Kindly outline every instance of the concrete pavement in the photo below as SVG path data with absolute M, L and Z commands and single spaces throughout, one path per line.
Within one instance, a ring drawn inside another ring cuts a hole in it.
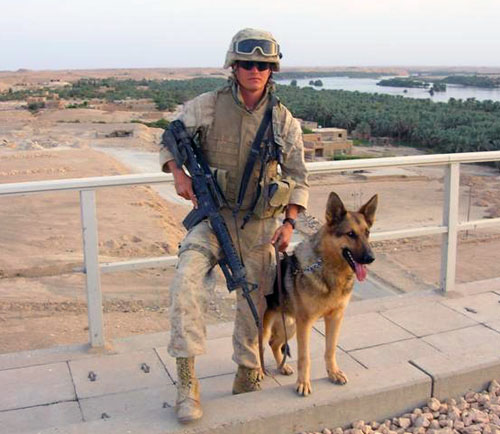
M 200 422 L 185 427 L 176 423 L 173 407 L 175 399 L 175 365 L 166 350 L 168 333 L 136 336 L 113 342 L 111 350 L 99 351 L 80 345 L 0 355 L 0 432 L 5 433 L 169 433 L 183 432 L 252 433 L 289 433 L 346 425 L 357 419 L 374 420 L 395 416 L 424 403 L 433 395 L 440 399 L 459 395 L 469 390 L 480 390 L 493 378 L 500 379 L 500 278 L 459 286 L 454 293 L 444 296 L 431 291 L 353 302 L 349 307 L 342 329 L 337 360 L 350 379 L 346 386 L 334 385 L 327 380 L 323 362 L 324 340 L 322 322 L 317 323 L 311 340 L 313 395 L 304 399 L 294 393 L 295 375 L 266 377 L 263 392 L 232 396 L 231 389 L 235 366 L 231 359 L 231 323 L 209 327 L 208 354 L 197 359 L 196 369 L 200 378 L 205 416 Z M 291 364 L 295 367 L 297 351 L 293 340 Z M 267 349 L 268 367 L 273 366 Z

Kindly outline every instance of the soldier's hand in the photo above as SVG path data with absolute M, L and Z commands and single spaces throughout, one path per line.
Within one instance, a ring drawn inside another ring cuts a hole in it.
M 193 190 L 192 184 L 192 180 L 182 169 L 178 169 L 172 172 L 174 179 L 174 183 L 177 194 L 187 200 L 191 200 L 195 209 L 198 207 L 197 200 Z
M 273 245 L 277 243 L 279 251 L 282 252 L 286 251 L 291 239 L 293 232 L 293 227 L 289 223 L 285 223 L 278 228 L 274 234 L 271 242 Z

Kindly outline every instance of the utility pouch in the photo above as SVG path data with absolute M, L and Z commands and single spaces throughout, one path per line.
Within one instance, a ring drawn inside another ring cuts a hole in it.
M 283 179 L 277 178 L 271 178 L 267 186 L 267 195 L 263 188 L 256 205 L 254 213 L 258 218 L 263 219 L 277 216 L 284 211 L 289 202 L 290 197 L 296 183 L 290 178 L 288 177 Z
M 210 166 L 210 169 L 219 187 L 223 194 L 226 194 L 227 190 L 228 176 L 228 171 L 224 169 L 215 168 Z

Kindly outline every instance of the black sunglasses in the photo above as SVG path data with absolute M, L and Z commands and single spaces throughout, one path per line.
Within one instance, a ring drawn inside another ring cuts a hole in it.
M 260 72 L 270 69 L 271 66 L 269 62 L 249 61 L 238 61 L 238 65 L 242 67 L 242 68 L 246 70 L 250 70 L 255 66 Z

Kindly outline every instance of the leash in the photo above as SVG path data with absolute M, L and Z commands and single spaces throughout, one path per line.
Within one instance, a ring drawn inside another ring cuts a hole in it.
M 258 329 L 258 337 L 259 357 L 261 368 L 264 375 L 269 375 L 265 367 L 264 356 L 263 330 L 263 325 L 266 306 L 266 302 L 265 297 L 264 290 L 266 282 L 266 274 L 262 266 L 262 272 L 258 292 L 259 297 L 258 302 L 259 316 L 261 320 Z
M 285 306 L 284 307 L 285 300 L 284 293 L 283 276 L 280 259 L 279 248 L 277 242 L 274 247 L 276 262 L 277 288 L 278 290 L 278 302 L 281 309 L 281 317 L 285 338 L 285 343 L 281 350 L 282 350 L 283 358 L 277 370 L 281 370 L 285 364 L 289 353 L 288 336 L 286 327 Z M 262 318 L 258 332 L 259 357 L 262 371 L 264 375 L 273 377 L 275 376 L 265 368 L 263 334 L 263 320 L 267 303 L 265 302 L 264 287 L 263 281 L 265 273 L 264 272 L 261 278 L 261 283 L 259 287 L 259 316 Z M 285 259 L 288 263 L 290 257 L 284 252 Z
M 280 371 L 285 364 L 287 356 L 289 353 L 288 339 L 286 327 L 286 322 L 284 310 L 285 309 L 284 302 L 284 294 L 283 279 L 278 246 L 277 244 L 274 245 L 275 251 L 276 262 L 277 272 L 277 276 L 278 294 L 279 304 L 281 308 L 281 313 L 282 323 L 284 331 L 285 337 L 285 345 L 283 353 L 283 358 L 278 368 Z M 288 260 L 288 256 L 284 253 L 286 260 Z

